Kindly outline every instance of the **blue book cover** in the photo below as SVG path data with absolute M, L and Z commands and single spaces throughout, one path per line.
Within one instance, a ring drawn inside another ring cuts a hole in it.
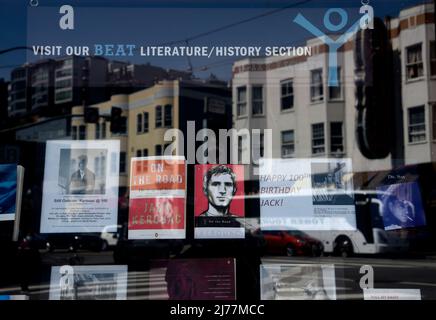
M 0 221 L 14 220 L 16 209 L 16 203 L 17 181 L 17 165 L 0 165 Z

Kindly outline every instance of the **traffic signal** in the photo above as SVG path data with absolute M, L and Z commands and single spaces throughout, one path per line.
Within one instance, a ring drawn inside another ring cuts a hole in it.
M 122 113 L 122 109 L 118 107 L 112 107 L 111 112 L 110 127 L 110 131 L 113 133 L 120 133 L 122 130 L 122 124 L 123 120 Z
M 85 123 L 98 123 L 99 119 L 99 112 L 98 108 L 92 107 L 85 107 L 84 112 Z
M 364 156 L 369 159 L 381 159 L 386 157 L 391 153 L 393 142 L 392 128 L 395 124 L 393 110 L 394 110 L 393 77 L 393 67 L 392 50 L 389 42 L 387 29 L 383 21 L 379 18 L 375 18 L 374 23 L 374 29 L 369 29 L 361 30 L 356 34 L 355 49 L 355 91 L 357 115 L 356 137 L 359 149 Z

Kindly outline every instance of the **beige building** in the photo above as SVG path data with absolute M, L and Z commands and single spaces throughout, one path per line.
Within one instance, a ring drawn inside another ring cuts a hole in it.
M 100 117 L 98 123 L 84 123 L 84 106 L 77 106 L 73 108 L 73 118 L 71 122 L 71 136 L 73 140 L 84 140 L 115 139 L 120 140 L 120 188 L 129 186 L 130 159 L 133 157 L 162 155 L 169 142 L 164 141 L 164 133 L 171 128 L 180 129 L 186 137 L 187 121 L 194 121 L 196 129 L 207 128 L 214 130 L 231 128 L 231 109 L 230 90 L 224 85 L 200 81 L 174 80 L 172 81 L 163 81 L 149 88 L 127 95 L 113 95 L 109 101 L 89 106 L 90 107 L 98 108 Z M 110 129 L 110 120 L 112 107 L 122 108 L 122 119 L 123 123 L 121 133 L 112 133 Z M 211 99 L 223 101 L 223 110 L 208 110 L 207 103 Z

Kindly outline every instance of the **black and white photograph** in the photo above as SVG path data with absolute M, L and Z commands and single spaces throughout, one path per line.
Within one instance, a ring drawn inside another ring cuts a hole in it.
M 261 300 L 336 300 L 336 290 L 334 265 L 304 264 L 263 264 L 260 269 L 261 287 Z
M 86 233 L 101 232 L 107 225 L 117 225 L 118 202 L 120 142 L 116 140 L 94 141 L 74 141 L 52 140 L 47 143 L 45 155 L 45 166 L 43 188 L 43 197 L 40 229 L 42 233 L 73 233 L 82 232 Z
M 59 182 L 58 184 L 64 194 L 79 195 L 106 194 L 106 180 L 107 154 L 107 149 L 61 149 L 60 152 L 59 175 Z
M 352 172 L 350 172 L 350 167 L 345 160 L 341 160 L 335 161 L 333 160 L 328 162 L 318 162 L 314 161 L 311 163 L 312 183 L 312 200 L 314 205 L 351 205 L 354 203 L 353 192 L 353 185 Z

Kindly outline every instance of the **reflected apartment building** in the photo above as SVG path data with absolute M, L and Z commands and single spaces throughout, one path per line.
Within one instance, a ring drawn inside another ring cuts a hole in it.
M 89 57 L 69 56 L 58 60 L 48 59 L 26 64 L 11 71 L 11 76 L 8 107 L 8 116 L 13 119 L 30 115 L 47 116 L 69 114 L 72 106 L 81 104 L 90 105 L 109 100 L 112 95 L 121 93 L 128 94 L 152 86 L 155 82 L 165 79 L 190 79 L 192 73 L 166 69 L 148 64 L 137 65 L 126 62 L 108 60 L 102 57 L 94 56 Z
M 327 86 L 328 70 L 328 54 L 326 46 L 318 39 L 307 40 L 307 46 L 312 47 L 312 55 L 307 57 L 272 57 L 243 59 L 233 64 L 232 92 L 233 100 L 233 116 L 236 129 L 272 129 L 273 139 L 272 153 L 274 158 L 325 158 L 344 157 L 351 158 L 354 172 L 362 172 L 388 170 L 397 165 L 436 162 L 436 58 L 433 4 L 426 4 L 412 7 L 401 11 L 398 17 L 390 20 L 387 25 L 394 56 L 397 61 L 397 72 L 393 80 L 397 83 L 396 98 L 397 110 L 402 110 L 392 115 L 392 121 L 397 122 L 395 136 L 403 136 L 403 141 L 396 141 L 396 153 L 383 159 L 371 160 L 366 159 L 359 150 L 355 136 L 356 129 L 354 41 L 347 42 L 338 52 L 338 63 L 340 78 L 340 87 L 331 87 Z M 250 152 L 243 141 L 250 138 L 243 135 L 239 139 L 241 153 Z M 247 179 L 254 179 L 251 169 Z
M 135 157 L 156 156 L 163 155 L 165 148 L 172 142 L 164 140 L 164 134 L 169 129 L 178 129 L 185 135 L 184 150 L 187 151 L 187 121 L 193 121 L 197 131 L 203 128 L 208 128 L 216 132 L 220 129 L 228 129 L 232 127 L 231 104 L 231 92 L 225 83 L 199 80 L 164 80 L 149 88 L 130 94 L 113 95 L 108 101 L 88 106 L 99 109 L 99 123 L 85 123 L 83 116 L 74 117 L 71 122 L 71 139 L 76 140 L 94 140 L 115 139 L 120 140 L 120 188 L 127 188 L 129 184 L 130 158 Z M 110 124 L 112 107 L 122 108 L 120 133 L 112 133 Z M 84 106 L 75 106 L 72 111 L 74 115 L 84 115 Z M 203 142 L 196 142 L 197 146 Z

